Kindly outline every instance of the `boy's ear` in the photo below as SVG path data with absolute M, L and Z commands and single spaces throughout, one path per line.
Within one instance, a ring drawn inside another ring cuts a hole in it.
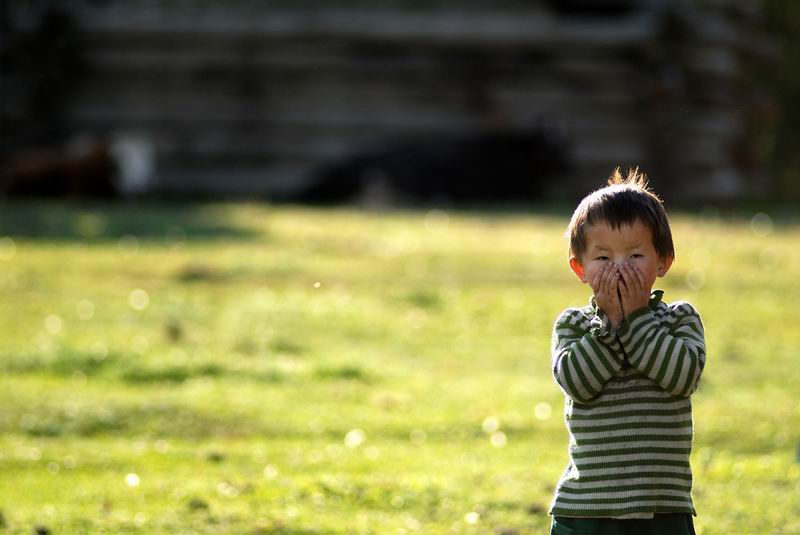
M 674 256 L 667 256 L 659 261 L 657 273 L 657 277 L 664 277 L 669 270 L 674 260 Z
M 580 260 L 576 257 L 569 257 L 569 264 L 572 270 L 575 274 L 583 283 L 587 283 L 586 277 L 585 270 Z

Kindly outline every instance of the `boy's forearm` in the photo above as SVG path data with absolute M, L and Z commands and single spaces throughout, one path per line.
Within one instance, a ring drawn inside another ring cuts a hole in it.
M 661 386 L 665 391 L 675 396 L 688 397 L 696 390 L 705 364 L 705 344 L 702 324 L 699 317 L 693 310 L 680 319 L 670 331 L 662 327 L 648 308 L 643 308 L 630 314 L 616 334 L 632 366 Z
M 597 312 L 605 316 L 607 322 L 611 329 L 615 330 L 618 329 L 624 320 L 624 316 L 622 312 L 614 313 L 607 313 L 599 308 Z
M 612 344 L 616 344 L 613 332 L 602 333 L 594 329 L 588 332 L 576 332 L 572 327 L 562 326 L 560 332 L 557 327 L 553 352 L 553 373 L 556 380 L 567 395 L 579 402 L 589 402 L 600 394 L 609 380 L 616 375 L 622 365 L 623 360 L 618 351 L 614 349 Z

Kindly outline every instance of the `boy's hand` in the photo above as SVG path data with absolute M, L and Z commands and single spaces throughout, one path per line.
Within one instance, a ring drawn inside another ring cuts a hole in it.
M 623 313 L 626 318 L 633 312 L 637 310 L 648 306 L 650 297 L 650 288 L 646 287 L 643 274 L 638 267 L 633 266 L 626 262 L 621 265 L 619 269 L 621 279 L 619 282 L 619 289 L 622 309 Z
M 616 329 L 621 324 L 624 317 L 618 289 L 620 277 L 620 270 L 614 263 L 609 261 L 602 270 L 597 272 L 590 283 L 590 285 L 594 292 L 595 300 L 597 307 L 605 313 L 608 317 L 612 327 Z

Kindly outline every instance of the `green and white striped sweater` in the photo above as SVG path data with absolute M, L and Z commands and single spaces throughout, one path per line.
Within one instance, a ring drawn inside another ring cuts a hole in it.
M 661 301 L 662 290 L 652 292 L 649 306 L 633 312 L 616 331 L 612 330 L 606 316 L 597 308 L 593 297 L 588 307 L 567 309 L 559 316 L 554 327 L 552 346 L 552 363 L 555 380 L 566 395 L 565 418 L 569 434 L 569 463 L 557 486 L 550 513 L 559 516 L 588 517 L 622 517 L 645 513 L 695 513 L 691 495 L 692 476 L 689 461 L 693 430 L 690 396 L 697 388 L 705 362 L 704 330 L 699 315 L 689 303 L 682 301 L 667 305 Z

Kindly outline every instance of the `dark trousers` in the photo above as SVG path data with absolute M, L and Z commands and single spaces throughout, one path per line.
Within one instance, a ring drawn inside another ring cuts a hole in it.
M 656 514 L 653 519 L 622 519 L 600 518 L 577 518 L 554 516 L 551 527 L 550 535 L 695 535 L 692 514 Z

